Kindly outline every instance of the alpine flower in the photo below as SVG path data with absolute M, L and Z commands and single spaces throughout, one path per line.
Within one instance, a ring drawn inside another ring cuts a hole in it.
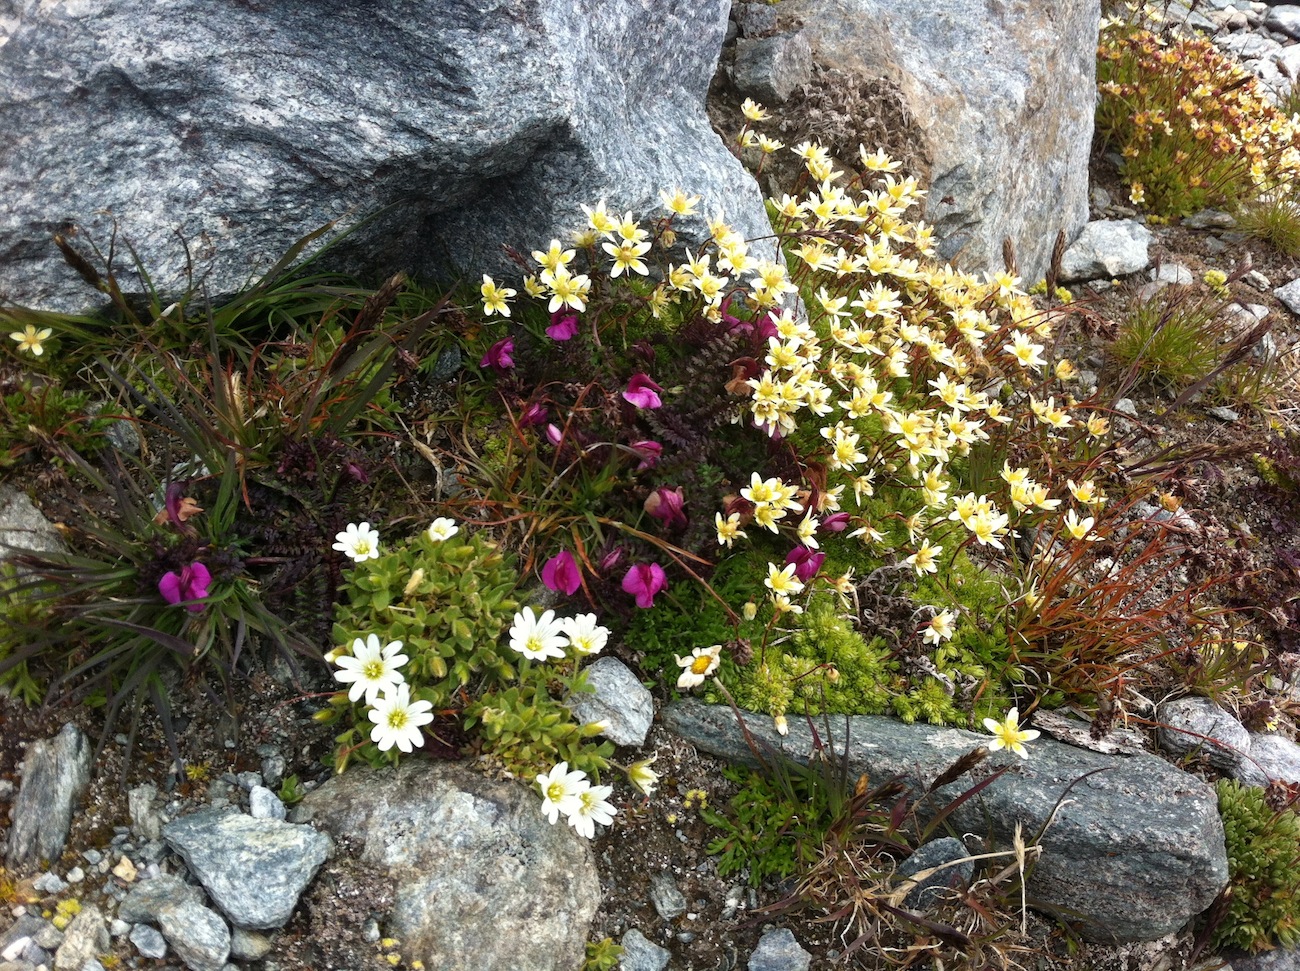
M 403 647 L 402 641 L 394 641 L 382 646 L 379 637 L 372 633 L 365 640 L 358 638 L 353 641 L 351 654 L 336 655 L 335 662 L 341 670 L 334 672 L 335 680 L 351 685 L 348 691 L 349 700 L 355 703 L 365 695 L 365 705 L 374 706 L 381 692 L 389 691 L 405 681 L 398 669 L 407 662 L 408 656 L 399 653 Z
M 652 440 L 640 440 L 629 444 L 629 448 L 639 456 L 641 460 L 635 471 L 644 471 L 652 468 L 657 465 L 662 453 L 662 444 Z
M 575 653 L 581 655 L 591 655 L 598 654 L 608 642 L 609 630 L 598 624 L 595 614 L 587 613 L 563 620 L 563 629 Z
M 371 528 L 367 521 L 360 524 L 349 524 L 346 530 L 337 534 L 332 548 L 345 554 L 355 562 L 362 562 L 379 557 L 379 534 Z
M 612 823 L 616 810 L 614 806 L 607 801 L 607 797 L 612 794 L 612 787 L 604 785 L 589 786 L 577 794 L 577 803 L 568 815 L 568 821 L 578 834 L 591 840 L 595 834 L 595 824 L 608 825 Z
M 547 335 L 558 342 L 568 341 L 578 333 L 578 315 L 560 310 L 551 315 L 550 323 L 546 330 Z
M 638 373 L 632 376 L 625 391 L 621 393 L 622 397 L 637 408 L 648 409 L 656 409 L 662 406 L 662 401 L 658 394 L 664 389 L 644 374 Z
M 622 589 L 635 597 L 637 606 L 643 609 L 653 607 L 654 597 L 668 585 L 663 568 L 657 562 L 649 564 L 635 564 L 629 568 L 622 581 Z
M 581 570 L 571 552 L 564 550 L 549 559 L 543 567 L 541 580 L 548 589 L 571 596 L 581 588 Z
M 1012 707 L 1002 723 L 990 718 L 984 718 L 984 726 L 995 737 L 988 745 L 989 751 L 997 751 L 1006 747 L 1021 758 L 1026 759 L 1028 755 L 1023 743 L 1037 739 L 1041 733 L 1036 730 L 1023 730 L 1019 728 L 1017 708 Z
M 169 571 L 162 576 L 158 584 L 160 594 L 170 604 L 177 604 L 187 601 L 203 601 L 208 595 L 211 578 L 209 570 L 199 561 L 183 567 L 180 571 Z M 196 613 L 204 610 L 205 604 L 198 602 L 186 603 L 186 609 Z
M 562 761 L 553 767 L 549 773 L 538 775 L 535 780 L 540 787 L 543 798 L 542 811 L 551 824 L 555 824 L 561 812 L 568 818 L 578 807 L 580 794 L 590 787 L 585 773 L 579 770 L 569 772 L 567 761 Z
M 433 521 L 427 530 L 427 534 L 432 542 L 442 542 L 448 540 L 458 532 L 459 528 L 453 519 L 440 517 Z
M 512 357 L 515 347 L 513 337 L 506 337 L 493 344 L 484 355 L 480 361 L 480 367 L 490 367 L 499 372 L 503 372 L 514 367 L 514 362 Z
M 43 343 L 51 337 L 53 331 L 49 328 L 42 328 L 38 330 L 33 324 L 27 324 L 23 331 L 16 331 L 9 334 L 10 339 L 18 342 L 18 352 L 28 352 L 38 357 L 44 354 Z
M 677 682 L 677 688 L 684 690 L 697 686 L 716 671 L 720 663 L 721 644 L 706 648 L 695 648 L 690 656 L 685 657 L 675 656 L 676 662 L 684 669 Z
M 644 500 L 643 507 L 648 514 L 664 523 L 668 527 L 680 526 L 684 528 L 687 524 L 687 518 L 684 513 L 684 499 L 681 487 L 673 488 L 659 487 Z
M 483 283 L 480 289 L 483 302 L 485 316 L 489 316 L 495 312 L 505 317 L 511 316 L 511 311 L 506 301 L 516 295 L 517 291 L 507 287 L 498 287 L 490 275 L 483 274 Z
M 404 753 L 410 753 L 414 747 L 423 746 L 421 727 L 433 721 L 432 704 L 426 700 L 410 701 L 410 685 L 403 683 L 380 696 L 367 715 L 374 724 L 370 738 L 382 752 L 388 751 L 395 745 Z
M 531 660 L 544 661 L 550 658 L 563 658 L 568 641 L 563 632 L 563 622 L 556 619 L 554 611 L 548 609 L 538 618 L 531 608 L 527 606 L 515 614 L 513 623 L 509 631 L 510 647 Z

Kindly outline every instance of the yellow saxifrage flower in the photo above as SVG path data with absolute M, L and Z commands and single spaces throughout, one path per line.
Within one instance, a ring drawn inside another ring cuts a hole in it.
M 37 357 L 41 356 L 44 352 L 43 343 L 52 336 L 52 330 L 48 328 L 37 329 L 33 324 L 27 324 L 23 331 L 12 332 L 7 336 L 18 343 L 18 352 L 27 352 Z
M 990 751 L 996 751 L 1007 748 L 1022 759 L 1028 759 L 1028 753 L 1023 743 L 1037 739 L 1040 735 L 1039 730 L 1020 730 L 1018 710 L 1013 707 L 1001 723 L 991 718 L 984 718 L 984 727 L 995 736 L 987 746 Z

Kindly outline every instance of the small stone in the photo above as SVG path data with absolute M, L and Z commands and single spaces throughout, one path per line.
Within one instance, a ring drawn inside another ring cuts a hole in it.
M 105 971 L 104 967 L 100 961 L 96 958 L 89 958 L 79 971 Z
M 606 727 L 602 733 L 618 746 L 643 746 L 653 718 L 654 708 L 652 696 L 638 678 L 617 658 L 603 656 L 584 668 L 587 684 L 594 690 L 590 693 L 573 693 L 567 700 L 575 718 L 582 723 L 603 722 Z
M 270 952 L 274 941 L 270 934 L 238 928 L 233 928 L 231 934 L 230 958 L 251 961 L 260 960 Z
M 1190 269 L 1178 263 L 1162 263 L 1151 271 L 1149 275 L 1151 280 L 1165 284 L 1188 285 L 1193 283 L 1194 277 Z
M 238 785 L 247 791 L 251 791 L 254 788 L 262 785 L 263 781 L 260 773 L 248 771 L 239 773 L 236 779 Z
M 1228 423 L 1232 423 L 1240 420 L 1240 416 L 1237 412 L 1230 408 L 1221 406 L 1207 408 L 1207 414 L 1216 419 Z
M 181 900 L 199 901 L 201 897 L 199 890 L 185 883 L 178 877 L 166 873 L 154 878 L 138 882 L 119 906 L 118 916 L 125 921 L 157 923 L 160 910 L 169 903 Z
M 134 882 L 138 876 L 138 871 L 136 867 L 129 857 L 123 855 L 111 871 L 114 876 L 128 884 Z
M 62 853 L 71 824 L 73 814 L 89 782 L 92 747 L 81 730 L 69 722 L 54 738 L 35 741 L 29 745 L 23 764 L 21 788 L 11 810 L 12 823 L 8 835 L 7 863 L 11 869 L 22 870 L 42 859 L 57 860 Z M 6 543 L 24 546 L 30 544 L 8 532 L 0 522 L 0 552 Z M 4 501 L 5 489 L 0 487 L 0 520 L 5 512 Z
M 1158 710 L 1158 719 L 1161 723 L 1157 732 L 1160 744 L 1166 750 L 1178 756 L 1194 753 L 1202 754 L 1211 765 L 1226 771 L 1234 770 L 1251 750 L 1251 737 L 1238 720 L 1210 699 L 1199 697 L 1184 697 L 1162 704 Z
M 1236 220 L 1232 215 L 1224 211 L 1215 209 L 1203 209 L 1181 220 L 1181 225 L 1186 228 L 1195 229 L 1233 229 L 1236 225 Z
M 774 32 L 777 28 L 777 10 L 772 4 L 761 2 L 747 2 L 732 4 L 731 13 L 741 36 L 748 38 L 760 37 Z
M 1112 203 L 1110 194 L 1103 188 L 1099 186 L 1093 186 L 1090 192 L 1090 198 L 1092 206 L 1098 213 L 1102 213 L 1110 207 Z
M 623 950 L 619 966 L 623 971 L 662 971 L 666 967 L 671 956 L 670 952 L 648 940 L 639 930 L 634 928 L 627 931 L 620 940 Z
M 811 955 L 800 946 L 791 931 L 786 928 L 766 930 L 761 937 L 756 948 L 748 961 L 748 971 L 808 971 L 811 961 Z
M 286 759 L 277 753 L 273 752 L 262 759 L 262 774 L 265 786 L 274 790 L 279 787 L 283 780 L 287 767 Z
M 1295 314 L 1300 315 L 1300 279 L 1297 279 L 1273 290 L 1273 295 Z
M 652 877 L 650 890 L 651 902 L 662 919 L 670 920 L 683 914 L 687 908 L 687 901 L 678 888 L 674 879 L 667 871 L 661 871 Z
M 66 888 L 67 884 L 55 874 L 51 872 L 40 874 L 33 882 L 33 888 L 41 893 L 49 895 L 55 895 L 61 892 Z
M 949 895 L 949 891 L 962 889 L 968 886 L 974 874 L 974 861 L 966 859 L 969 855 L 961 840 L 951 837 L 943 837 L 922 845 L 898 867 L 896 879 L 900 882 L 925 870 L 947 863 L 955 863 L 919 880 L 904 898 L 904 907 L 913 910 L 927 910 Z
M 89 864 L 93 866 L 97 866 L 103 858 L 103 854 L 99 851 L 94 849 L 89 849 L 82 852 L 82 858 Z
M 1088 223 L 1078 238 L 1067 249 L 1062 260 L 1060 282 L 1070 283 L 1096 279 L 1110 279 L 1138 272 L 1148 265 L 1148 247 L 1153 235 L 1143 224 L 1130 220 L 1095 220 Z
M 279 798 L 269 789 L 261 785 L 251 788 L 249 795 L 250 814 L 255 818 L 285 820 L 287 813 L 286 808 Z
M 363 926 L 363 939 L 369 943 L 377 943 L 381 938 L 381 932 L 378 923 L 374 918 L 369 918 Z
M 129 935 L 129 939 L 141 956 L 153 959 L 160 959 L 165 957 L 167 952 L 167 944 L 162 934 L 154 928 L 146 924 L 135 924 Z
M 88 903 L 83 905 L 66 929 L 62 943 L 58 947 L 53 966 L 60 971 L 79 971 L 88 960 L 108 950 L 111 944 L 103 914 L 97 906 Z
M 785 102 L 795 89 L 811 80 L 813 63 L 811 45 L 801 30 L 793 33 L 739 40 L 733 72 L 733 82 L 742 95 L 751 96 L 767 106 Z
M 126 921 L 119 918 L 114 918 L 110 924 L 110 936 L 114 938 L 119 938 L 129 933 L 133 925 Z
M 190 900 L 164 906 L 159 912 L 158 917 L 163 936 L 191 971 L 222 971 L 230 952 L 231 936 L 225 922 L 213 911 L 196 902 Z
M 1278 779 L 1291 784 L 1300 783 L 1300 745 L 1280 735 L 1253 732 L 1250 736 L 1249 759 L 1243 759 L 1232 772 L 1235 778 L 1243 784 L 1262 787 L 1267 786 L 1270 780 Z
M 1268 291 L 1271 287 L 1271 283 L 1268 277 L 1257 270 L 1249 270 L 1243 279 L 1257 289 L 1263 291 Z
M 1271 31 L 1275 31 L 1293 38 L 1300 38 L 1300 6 L 1288 4 L 1271 6 L 1263 21 L 1264 27 Z
M 77 866 L 70 869 L 65 876 L 69 884 L 77 884 L 85 881 L 85 872 L 81 867 Z
M 1115 402 L 1114 407 L 1114 411 L 1131 418 L 1136 419 L 1138 416 L 1138 411 L 1135 403 L 1132 399 L 1125 397 Z
M 161 819 L 152 808 L 159 792 L 154 784 L 145 783 L 128 791 L 128 810 L 131 820 L 131 832 L 146 839 L 157 840 L 161 835 Z

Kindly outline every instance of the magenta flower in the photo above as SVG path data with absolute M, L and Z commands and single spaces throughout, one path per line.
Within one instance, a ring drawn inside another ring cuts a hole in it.
M 163 575 L 158 584 L 160 594 L 170 604 L 177 604 L 187 601 L 201 601 L 208 596 L 211 577 L 209 570 L 200 562 L 196 561 L 178 571 L 170 571 Z M 188 603 L 185 608 L 192 612 L 201 612 L 205 605 L 201 603 Z
M 848 526 L 850 519 L 849 513 L 845 512 L 837 512 L 821 520 L 820 529 L 830 532 L 837 533 L 844 531 Z
M 814 551 L 808 547 L 800 545 L 792 549 L 785 559 L 786 564 L 795 564 L 795 575 L 800 582 L 805 583 L 817 575 L 826 557 L 824 553 Z
M 635 471 L 643 471 L 655 467 L 660 459 L 662 452 L 662 445 L 658 442 L 651 440 L 643 440 L 630 443 L 629 447 L 642 459 Z
M 663 389 L 645 374 L 637 373 L 629 381 L 627 389 L 622 393 L 622 397 L 637 408 L 650 409 L 656 409 L 663 406 L 659 394 Z
M 563 308 L 551 314 L 550 323 L 545 332 L 553 339 L 561 342 L 569 340 L 577 334 L 578 328 L 578 318 L 576 314 L 566 313 Z
M 546 408 L 538 402 L 533 402 L 528 405 L 519 418 L 519 426 L 524 427 L 545 423 L 549 417 Z
M 659 487 L 646 498 L 643 505 L 646 512 L 669 527 L 679 525 L 683 527 L 687 525 L 687 519 L 684 513 L 684 496 L 680 487 L 675 488 Z
M 542 581 L 547 588 L 553 591 L 561 591 L 570 596 L 576 593 L 581 585 L 581 574 L 580 567 L 571 553 L 565 550 L 547 561 L 542 570 Z
M 515 366 L 512 355 L 515 348 L 513 337 L 506 337 L 492 345 L 480 361 L 480 367 L 490 367 L 499 372 L 503 372 Z
M 633 595 L 639 608 L 647 609 L 653 606 L 654 597 L 667 586 L 666 576 L 662 567 L 655 563 L 633 565 L 624 576 L 621 586 L 624 591 Z
M 552 423 L 547 425 L 545 433 L 548 440 L 555 446 L 559 446 L 563 438 L 563 434 L 560 428 L 556 425 Z
M 619 547 L 614 547 L 607 552 L 602 558 L 600 564 L 600 569 L 603 575 L 612 571 L 622 559 L 623 555 L 623 550 Z

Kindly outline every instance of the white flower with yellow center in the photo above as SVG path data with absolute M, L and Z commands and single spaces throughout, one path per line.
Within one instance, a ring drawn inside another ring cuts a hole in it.
M 432 703 L 424 700 L 410 701 L 410 685 L 403 683 L 380 696 L 368 713 L 369 718 L 374 724 L 371 734 L 371 739 L 381 751 L 386 752 L 396 745 L 402 753 L 410 753 L 414 748 L 423 746 L 422 726 L 433 722 Z
M 923 541 L 921 547 L 915 552 L 906 558 L 905 562 L 913 568 L 918 575 L 938 572 L 937 556 L 943 552 L 943 546 L 931 546 L 928 539 Z
M 562 621 L 563 630 L 569 641 L 569 645 L 577 654 L 586 656 L 600 653 L 608 642 L 609 630 L 597 623 L 597 617 L 593 612 L 577 615 Z
M 1065 516 L 1062 524 L 1069 535 L 1076 540 L 1096 541 L 1099 537 L 1092 533 L 1095 522 L 1094 517 L 1087 517 L 1080 521 L 1074 510 L 1069 510 Z
M 763 583 L 775 594 L 788 596 L 800 593 L 804 588 L 804 584 L 795 575 L 796 564 L 791 563 L 781 567 L 774 563 L 769 563 L 768 574 Z
M 716 671 L 720 663 L 721 645 L 715 645 L 708 648 L 695 648 L 690 656 L 684 658 L 675 655 L 676 662 L 683 670 L 677 682 L 678 689 L 686 690 L 697 686 Z
M 343 553 L 356 562 L 379 558 L 379 533 L 371 528 L 368 522 L 357 524 L 349 524 L 346 530 L 337 534 L 332 549 Z
M 568 815 L 568 822 L 580 836 L 590 839 L 595 837 L 595 824 L 610 825 L 613 821 L 617 809 L 606 800 L 612 793 L 612 787 L 604 785 L 590 785 L 577 794 L 577 801 L 572 810 Z
M 446 517 L 439 517 L 432 522 L 426 531 L 429 538 L 432 542 L 439 543 L 448 540 L 459 532 L 459 528 L 455 521 Z
M 1037 730 L 1024 730 L 1019 727 L 1017 709 L 1013 707 L 1002 723 L 990 718 L 984 718 L 984 727 L 995 736 L 987 746 L 990 751 L 996 751 L 1006 748 L 1023 759 L 1027 759 L 1028 755 L 1023 743 L 1037 739 L 1040 734 Z
M 379 636 L 370 633 L 366 639 L 356 638 L 353 642 L 351 655 L 343 654 L 336 655 L 335 662 L 341 670 L 334 672 L 335 679 L 350 686 L 348 693 L 349 700 L 355 703 L 365 696 L 365 705 L 374 705 L 380 693 L 404 682 L 404 678 L 398 669 L 407 662 L 408 657 L 400 653 L 404 644 L 399 640 L 381 646 Z
M 554 611 L 548 609 L 538 618 L 531 607 L 527 606 L 516 613 L 509 634 L 509 644 L 512 649 L 535 661 L 544 661 L 550 658 L 563 658 L 568 641 L 564 633 L 564 621 L 557 620 Z
M 744 531 L 740 529 L 740 513 L 732 513 L 724 519 L 721 513 L 715 513 L 715 527 L 719 545 L 724 545 L 731 548 L 735 539 L 747 537 Z
M 663 190 L 660 191 L 660 196 L 666 210 L 676 215 L 687 216 L 693 215 L 696 211 L 695 207 L 700 203 L 701 197 L 697 195 L 689 196 L 679 188 L 675 188 L 671 193 Z
M 516 295 L 517 291 L 511 288 L 498 286 L 489 275 L 484 274 L 480 290 L 483 302 L 485 317 L 497 313 L 507 318 L 511 315 L 511 311 L 506 301 Z
M 581 794 L 590 787 L 586 774 L 579 770 L 569 771 L 567 761 L 562 761 L 553 767 L 549 773 L 538 775 L 535 780 L 540 787 L 543 798 L 542 811 L 551 824 L 556 824 L 560 813 L 568 817 L 578 808 Z
M 951 611 L 944 610 L 932 617 L 922 632 L 922 638 L 925 643 L 937 646 L 942 642 L 951 639 L 955 631 L 954 622 L 955 616 Z

